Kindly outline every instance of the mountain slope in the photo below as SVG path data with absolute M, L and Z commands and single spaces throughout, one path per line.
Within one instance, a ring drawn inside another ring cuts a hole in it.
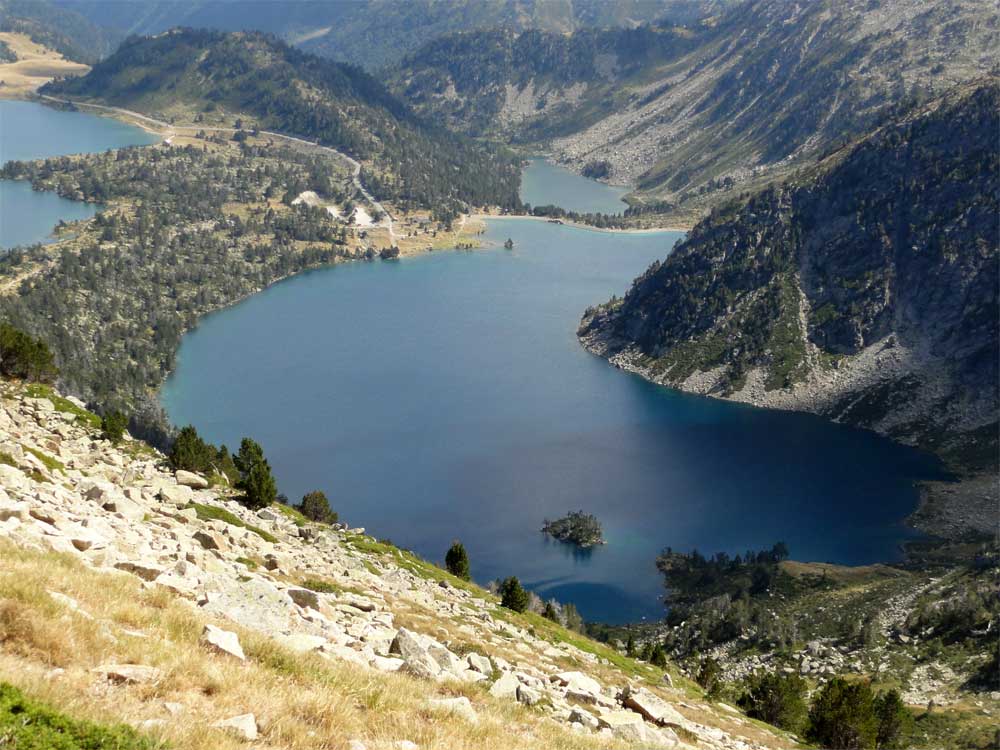
M 250 746 L 302 750 L 319 748 L 452 750 L 530 748 L 561 750 L 661 749 L 760 750 L 797 746 L 781 733 L 720 708 L 673 668 L 672 673 L 631 658 L 531 612 L 519 614 L 502 607 L 494 594 L 358 530 L 312 523 L 287 506 L 275 505 L 253 513 L 227 487 L 211 486 L 196 474 L 172 471 L 163 456 L 131 438 L 116 445 L 100 437 L 99 418 L 45 387 L 0 381 L 0 638 L 0 679 L 87 718 L 133 724 L 152 737 L 145 747 L 226 750 Z M 233 734 L 219 721 L 244 716 L 245 733 Z
M 70 7 L 62 7 L 44 0 L 0 0 L 0 31 L 26 34 L 36 43 L 54 50 L 70 60 L 90 64 L 108 54 L 122 38 L 122 33 L 96 25 Z
M 655 264 L 637 280 L 624 298 L 587 312 L 578 334 L 588 348 L 660 382 L 690 391 L 763 405 L 811 411 L 877 431 L 940 454 L 955 470 L 996 472 L 998 403 L 998 173 L 1000 166 L 995 137 L 1000 127 L 998 78 L 992 77 L 960 87 L 916 112 L 884 126 L 793 181 L 766 190 L 743 203 L 729 204 L 698 225 L 664 262 Z
M 378 82 L 360 69 L 305 54 L 271 37 L 256 33 L 226 33 L 183 29 L 152 37 L 132 38 L 84 77 L 52 83 L 42 91 L 53 96 L 94 100 L 150 114 L 165 111 L 177 119 L 199 120 L 202 115 L 223 109 L 247 119 L 244 123 L 303 137 L 342 150 L 365 164 L 364 179 L 373 192 L 402 206 L 444 207 L 456 203 L 510 206 L 518 204 L 519 167 L 512 157 L 490 147 L 472 142 L 422 121 Z
M 475 132 L 498 132 L 513 140 L 537 142 L 577 170 L 594 161 L 608 161 L 612 181 L 637 185 L 636 203 L 666 202 L 665 208 L 699 214 L 706 205 L 789 172 L 852 137 L 863 134 L 903 100 L 926 99 L 953 84 L 990 72 L 1000 24 L 996 6 L 984 0 L 879 0 L 872 2 L 749 0 L 728 6 L 721 14 L 683 28 L 659 27 L 645 32 L 649 48 L 617 44 L 618 31 L 597 36 L 595 65 L 580 65 L 576 57 L 554 58 L 545 51 L 584 43 L 548 33 L 491 43 L 468 36 L 433 42 L 409 56 L 394 77 L 394 87 L 425 114 L 444 117 Z M 484 81 L 472 80 L 464 59 L 469 56 L 491 75 Z
M 393 0 L 296 0 L 289 2 L 249 0 L 134 0 L 109 3 L 104 0 L 55 0 L 101 25 L 130 34 L 155 34 L 179 25 L 230 31 L 257 30 L 275 34 L 316 54 L 374 69 L 398 62 L 405 54 L 442 34 L 495 27 L 520 31 L 534 29 L 564 33 L 586 28 L 627 27 L 665 17 L 677 22 L 698 20 L 731 0 L 511 0 L 413 0 L 404 3 Z

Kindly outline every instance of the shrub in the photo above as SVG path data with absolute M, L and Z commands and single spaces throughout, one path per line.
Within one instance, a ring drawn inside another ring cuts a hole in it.
M 749 716 L 793 732 L 799 732 L 804 728 L 807 718 L 807 707 L 804 699 L 806 688 L 806 682 L 798 675 L 761 672 L 750 677 L 747 681 L 746 692 L 740 697 L 738 704 Z
M 470 569 L 468 556 L 463 544 L 456 540 L 451 546 L 447 552 L 445 558 L 446 569 L 453 575 L 463 580 L 470 581 Z
M 72 719 L 26 697 L 18 689 L 7 683 L 0 683 L 0 746 L 13 748 L 57 750 L 93 750 L 99 748 L 113 748 L 117 750 L 150 750 L 160 745 L 144 737 L 126 725 L 103 726 L 86 721 Z
M 45 383 L 52 383 L 58 375 L 53 356 L 47 345 L 39 339 L 34 338 L 4 322 L 0 322 L 0 373 L 4 376 Z
M 127 417 L 123 413 L 113 410 L 105 414 L 101 419 L 101 436 L 105 439 L 117 444 L 121 441 L 128 423 Z
M 709 697 L 716 697 L 721 691 L 722 686 L 721 673 L 721 669 L 717 661 L 708 657 L 702 663 L 696 678 L 696 682 L 705 690 Z
M 841 750 L 858 750 L 876 747 L 879 724 L 875 712 L 875 696 L 869 684 L 862 682 L 849 682 L 841 678 L 835 678 L 823 686 L 815 698 L 809 714 L 809 738 L 823 747 Z
M 327 496 L 321 491 L 315 490 L 303 496 L 301 503 L 297 508 L 307 519 L 320 523 L 329 524 L 337 523 L 339 517 L 337 513 L 331 510 Z
M 176 469 L 205 473 L 211 465 L 212 449 L 198 434 L 194 426 L 188 425 L 181 429 L 173 443 L 169 456 L 170 464 Z
M 501 605 L 516 612 L 522 613 L 528 608 L 529 598 L 527 591 L 522 586 L 517 577 L 509 577 L 500 584 L 499 592 L 501 596 Z

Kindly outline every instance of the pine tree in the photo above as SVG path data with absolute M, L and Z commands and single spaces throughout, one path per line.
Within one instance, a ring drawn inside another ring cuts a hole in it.
M 250 438 L 244 438 L 241 443 L 240 451 L 235 458 L 236 465 L 240 472 L 241 477 L 237 487 L 245 492 L 244 503 L 251 509 L 263 509 L 275 501 L 277 493 L 276 484 L 268 463 L 264 457 L 262 447 Z
M 445 559 L 446 568 L 448 572 L 463 580 L 470 581 L 470 569 L 468 556 L 463 544 L 460 541 L 456 540 L 447 551 Z
M 636 658 L 636 645 L 634 637 L 632 633 L 630 632 L 627 639 L 626 646 L 626 656 L 632 658 Z
M 524 612 L 527 608 L 529 601 L 528 593 L 522 586 L 517 577 L 509 577 L 500 584 L 501 605 L 516 612 Z

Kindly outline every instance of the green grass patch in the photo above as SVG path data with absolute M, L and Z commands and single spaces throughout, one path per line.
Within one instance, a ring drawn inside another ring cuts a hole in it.
M 45 465 L 49 472 L 59 470 L 65 473 L 65 465 L 53 457 L 37 449 L 27 446 L 22 446 L 24 450 L 34 456 Z
M 251 570 L 255 569 L 259 566 L 258 562 L 250 558 L 244 557 L 236 557 L 236 562 L 240 563 L 244 565 Z
M 0 451 L 0 464 L 5 464 L 16 468 L 19 466 L 13 456 L 6 452 Z
M 237 516 L 224 509 L 195 502 L 191 502 L 185 507 L 195 509 L 199 519 L 204 521 L 209 520 L 218 520 L 231 525 L 246 529 L 256 534 L 266 541 L 273 543 L 278 542 L 278 539 L 271 534 L 264 530 L 246 523 Z
M 6 683 L 0 683 L 0 746 L 20 750 L 151 750 L 165 746 L 144 737 L 131 728 L 123 725 L 113 725 L 103 726 L 87 721 L 73 719 L 28 698 L 16 688 Z
M 45 398 L 52 403 L 56 411 L 73 414 L 77 417 L 77 421 L 95 429 L 101 429 L 101 418 L 93 413 L 56 394 L 51 387 L 43 384 L 31 383 L 25 389 L 25 395 L 32 398 Z
M 301 512 L 291 506 L 281 503 L 277 503 L 272 506 L 292 521 L 297 527 L 305 527 L 310 521 Z

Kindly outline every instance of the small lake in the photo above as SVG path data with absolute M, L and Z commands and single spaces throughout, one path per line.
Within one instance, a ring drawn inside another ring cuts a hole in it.
M 534 206 L 553 204 L 570 211 L 582 213 L 595 213 L 616 214 L 621 213 L 629 206 L 622 199 L 629 191 L 625 186 L 611 186 L 597 181 L 584 178 L 543 158 L 531 158 L 522 173 L 520 193 L 521 200 Z
M 627 289 L 633 278 L 672 248 L 680 233 L 629 235 L 602 233 L 526 219 L 491 221 L 485 238 L 499 246 L 508 236 L 516 242 L 514 251 L 441 252 L 402 261 L 346 264 L 301 275 L 207 318 L 182 341 L 176 371 L 162 390 L 162 402 L 175 425 L 193 423 L 208 440 L 236 447 L 244 434 L 260 440 L 278 478 L 279 488 L 293 499 L 322 488 L 344 520 L 438 562 L 456 537 L 468 547 L 474 579 L 483 582 L 514 574 L 540 594 L 574 602 L 588 620 L 622 622 L 662 616 L 661 583 L 653 561 L 662 548 L 734 553 L 786 541 L 794 558 L 854 564 L 893 559 L 908 533 L 900 522 L 918 502 L 913 480 L 937 475 L 929 458 L 886 440 L 808 415 L 770 411 L 674 392 L 618 370 L 581 349 L 574 334 L 583 309 Z M 594 513 L 602 521 L 608 544 L 585 554 L 540 534 L 542 521 L 576 509 Z
M 61 111 L 35 102 L 0 100 L 0 164 L 13 160 L 30 160 L 71 154 L 99 152 L 129 145 L 146 145 L 159 141 L 158 137 L 140 129 L 109 118 L 78 112 Z M 60 220 L 69 221 L 88 218 L 96 213 L 98 206 L 65 199 L 51 192 L 33 191 L 27 182 L 0 180 L 0 249 L 46 241 L 50 238 L 52 230 Z

